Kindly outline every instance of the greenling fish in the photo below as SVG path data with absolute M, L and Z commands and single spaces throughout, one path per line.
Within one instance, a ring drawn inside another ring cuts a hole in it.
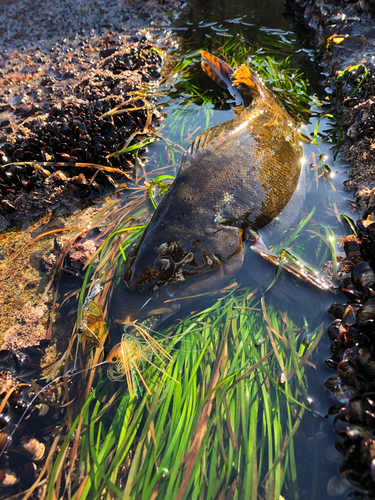
M 267 89 L 257 74 L 243 64 L 235 71 L 221 60 L 202 50 L 202 69 L 216 82 L 240 99 L 241 105 L 235 108 L 235 117 L 200 134 L 185 152 L 175 181 L 162 200 L 140 241 L 129 256 L 121 289 L 115 291 L 115 313 L 117 323 L 125 323 L 156 315 L 170 316 L 181 308 L 188 298 L 221 286 L 243 266 L 246 234 L 266 227 L 287 209 L 300 181 L 302 165 L 302 151 L 295 123 L 271 91 Z

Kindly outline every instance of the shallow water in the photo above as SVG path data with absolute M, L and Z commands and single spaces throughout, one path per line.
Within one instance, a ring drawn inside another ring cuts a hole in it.
M 155 102 L 168 115 L 158 133 L 163 139 L 148 147 L 147 154 L 139 158 L 139 176 L 145 173 L 149 180 L 163 174 L 175 176 L 184 148 L 203 130 L 232 118 L 231 99 L 220 94 L 202 73 L 197 51 L 201 48 L 217 48 L 228 39 L 236 39 L 259 54 L 273 55 L 277 60 L 290 56 L 292 66 L 302 69 L 312 82 L 311 92 L 319 92 L 319 74 L 315 71 L 311 51 L 301 46 L 288 23 L 283 18 L 283 2 L 253 2 L 249 13 L 248 2 L 215 1 L 206 3 L 203 10 L 197 1 L 166 36 L 172 36 L 173 31 L 184 40 L 181 44 L 181 54 L 190 53 L 191 69 L 195 77 L 190 81 L 200 92 L 214 98 L 216 104 L 193 104 L 189 93 L 193 87 L 187 88 L 180 74 L 173 75 L 173 66 L 182 56 L 171 53 L 171 77 L 162 89 L 153 89 Z M 319 131 L 329 139 L 317 144 L 304 144 L 304 152 L 307 181 L 307 194 L 297 222 L 282 237 L 271 234 L 264 238 L 268 246 L 275 254 L 285 248 L 321 274 L 332 259 L 332 252 L 342 253 L 341 237 L 351 232 L 339 214 L 345 213 L 355 219 L 342 184 L 345 177 L 345 167 L 334 155 L 330 135 L 324 131 L 333 127 L 327 118 L 319 122 Z M 331 404 L 324 388 L 324 380 L 332 374 L 325 366 L 324 360 L 329 354 L 329 339 L 324 334 L 310 361 L 316 366 L 306 366 L 304 374 L 308 388 L 307 394 L 298 393 L 299 402 L 307 405 L 312 411 L 306 413 L 294 438 L 297 479 L 281 490 L 284 498 L 307 500 L 331 498 L 332 494 L 338 498 L 347 498 L 348 492 L 354 489 L 343 484 L 343 495 L 332 486 L 340 461 L 332 450 L 335 437 L 332 428 L 331 418 L 326 418 Z M 280 319 L 284 313 L 300 328 L 300 342 L 305 341 L 307 346 L 313 331 L 324 322 L 325 328 L 331 321 L 325 309 L 336 299 L 332 296 L 313 292 L 308 287 L 300 289 L 296 282 L 286 276 L 284 282 L 278 283 L 264 296 L 267 305 Z M 253 272 L 246 260 L 246 273 L 242 270 L 236 281 L 243 287 L 254 287 Z M 310 118 L 310 123 L 300 126 L 303 134 L 313 136 L 318 118 Z M 263 271 L 261 285 L 263 292 L 273 280 L 276 270 L 271 269 L 265 279 Z M 325 155 L 324 164 L 329 166 L 331 173 L 322 170 L 318 159 Z M 298 222 L 310 214 L 310 219 L 303 228 L 298 227 Z M 73 291 L 77 286 L 66 281 L 64 292 Z M 264 461 L 259 473 L 261 477 L 269 472 Z M 128 191 L 120 195 L 123 204 L 127 201 Z M 66 311 L 73 315 L 68 301 Z M 249 404 L 248 419 L 253 414 Z M 270 492 L 263 492 L 266 497 L 271 499 Z M 170 465 L 164 476 L 169 477 Z M 279 409 L 283 410 L 285 403 L 281 403 Z M 199 498 L 199 488 L 194 492 Z M 182 363 L 178 354 L 178 363 Z
M 318 122 L 318 117 L 312 117 L 307 124 L 299 125 L 303 134 L 313 137 L 318 126 L 321 144 L 303 143 L 307 182 L 307 194 L 299 217 L 313 213 L 310 222 L 296 235 L 297 223 L 281 237 L 272 233 L 265 235 L 266 244 L 277 254 L 283 247 L 321 273 L 327 271 L 328 278 L 334 279 L 328 268 L 332 257 L 332 249 L 338 256 L 343 255 L 341 237 L 351 233 L 340 213 L 356 219 L 356 214 L 351 205 L 342 183 L 346 178 L 345 166 L 335 154 L 334 139 L 327 131 L 335 126 L 327 117 Z M 303 70 L 312 83 L 310 90 L 322 96 L 322 90 L 319 85 L 319 74 L 315 64 L 312 51 L 302 46 L 293 33 L 290 25 L 282 18 L 283 8 L 282 2 L 267 3 L 266 10 L 264 2 L 254 2 L 250 13 L 247 2 L 223 2 L 211 2 L 202 9 L 197 2 L 175 31 L 183 39 L 182 50 L 190 51 L 192 63 L 199 64 L 199 55 L 193 51 L 203 47 L 218 47 L 225 42 L 225 37 L 233 37 L 254 48 L 260 53 L 275 55 L 275 59 L 290 56 L 292 66 Z M 316 367 L 306 367 L 306 375 L 308 382 L 308 395 L 304 401 L 308 401 L 312 412 L 305 416 L 295 440 L 298 477 L 298 492 L 284 491 L 285 498 L 299 498 L 304 499 L 347 498 L 348 492 L 353 490 L 338 473 L 340 458 L 334 447 L 335 435 L 332 429 L 332 417 L 327 417 L 331 403 L 324 388 L 324 382 L 332 373 L 325 365 L 324 360 L 328 357 L 330 340 L 324 335 L 312 360 Z M 216 108 L 209 104 L 202 107 L 189 103 L 189 98 L 183 94 L 173 99 L 173 92 L 161 101 L 168 116 L 159 132 L 161 136 L 186 147 L 195 136 L 206 128 L 230 119 L 233 115 L 231 110 L 216 109 L 225 105 L 223 99 Z M 287 310 L 291 318 L 297 320 L 303 316 L 307 325 L 306 336 L 323 322 L 325 329 L 332 320 L 326 312 L 327 307 L 334 301 L 346 301 L 338 295 L 316 292 L 307 287 L 300 289 L 297 284 L 287 277 L 282 284 L 278 283 L 272 291 L 277 295 L 275 309 Z M 182 153 L 174 149 L 173 162 L 166 142 L 158 142 L 149 147 L 150 159 L 146 168 L 155 168 L 161 164 L 163 173 L 175 175 Z M 248 276 L 242 270 L 236 281 L 248 285 L 255 276 L 245 259 Z M 263 291 L 271 282 L 275 274 L 272 268 L 266 280 L 262 279 Z M 202 76 L 193 81 L 202 90 Z M 179 94 L 179 76 L 175 75 L 175 88 Z M 176 126 L 176 114 L 184 125 Z M 329 167 L 329 171 L 321 169 L 321 162 Z M 322 113 L 322 109 L 313 106 L 312 110 Z M 175 164 L 169 169 L 164 166 L 169 164 Z

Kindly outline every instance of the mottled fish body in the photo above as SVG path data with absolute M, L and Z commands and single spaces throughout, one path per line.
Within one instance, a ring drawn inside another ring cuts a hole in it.
M 255 72 L 242 64 L 235 72 L 224 62 L 202 50 L 202 67 L 216 82 L 240 96 L 243 105 L 236 108 L 236 117 L 208 130 L 195 139 L 183 156 L 181 167 L 173 184 L 162 200 L 136 248 L 129 257 L 124 277 L 129 296 L 139 296 L 139 305 L 143 300 L 144 308 L 131 311 L 126 308 L 124 299 L 116 321 L 123 322 L 157 314 L 170 314 L 178 310 L 180 304 L 173 299 L 196 295 L 221 284 L 241 267 L 244 255 L 244 233 L 247 228 L 257 231 L 266 226 L 284 210 L 297 187 L 301 172 L 302 150 L 294 121 L 275 97 L 264 85 Z

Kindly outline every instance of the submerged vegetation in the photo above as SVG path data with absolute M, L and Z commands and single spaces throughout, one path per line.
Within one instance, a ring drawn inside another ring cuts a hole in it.
M 117 200 L 99 214 L 85 230 L 74 233 L 61 253 L 53 277 L 56 283 L 65 257 L 77 238 L 82 238 L 95 227 L 101 230 L 96 238 L 97 250 L 87 264 L 82 285 L 59 302 L 78 297 L 76 327 L 64 356 L 34 388 L 42 394 L 56 384 L 61 392 L 55 404 L 66 407 L 64 419 L 57 427 L 44 464 L 34 485 L 25 492 L 24 498 L 30 498 L 38 488 L 41 498 L 97 499 L 135 499 L 166 498 L 170 499 L 221 498 L 279 500 L 283 498 L 298 500 L 302 486 L 299 476 L 305 464 L 303 455 L 307 450 L 316 457 L 317 439 L 306 371 L 319 370 L 315 364 L 316 348 L 323 334 L 321 323 L 310 327 L 307 318 L 256 287 L 234 281 L 224 289 L 214 290 L 202 298 L 201 310 L 192 312 L 177 322 L 154 331 L 146 325 L 129 325 L 110 353 L 105 351 L 112 328 L 107 318 L 109 298 L 121 278 L 128 250 L 140 237 L 158 202 L 176 173 L 181 155 L 193 138 L 212 124 L 213 108 L 229 109 L 228 96 L 209 87 L 200 72 L 198 51 L 194 48 L 182 57 L 161 88 L 151 90 L 156 106 L 169 106 L 168 118 L 160 129 L 136 145 L 129 145 L 115 154 L 134 152 L 136 168 L 132 198 L 119 208 Z M 310 107 L 317 103 L 299 72 L 290 69 L 290 62 L 283 52 L 286 46 L 276 41 L 271 49 L 279 48 L 282 57 L 272 56 L 263 48 L 250 49 L 244 40 L 215 37 L 209 49 L 233 66 L 246 62 L 255 68 L 298 120 L 304 122 L 311 114 Z M 312 206 L 273 250 L 292 253 L 317 267 L 331 260 L 333 264 L 333 276 L 337 274 L 335 233 L 316 221 L 317 206 Z M 318 463 L 315 457 L 308 486 L 305 473 L 303 489 L 309 490 L 309 500 L 318 499 Z M 316 173 L 309 186 L 330 179 L 316 161 Z M 160 139 L 149 149 L 150 157 L 146 165 L 137 153 L 156 139 Z M 331 204 L 328 209 L 334 228 L 339 227 L 337 207 Z M 193 119 L 187 129 L 186 119 L 188 115 Z M 303 416 L 305 428 L 301 433 Z

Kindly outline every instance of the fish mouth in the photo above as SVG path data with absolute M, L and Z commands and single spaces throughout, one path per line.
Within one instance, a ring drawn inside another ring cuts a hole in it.
M 117 337 L 123 334 L 125 325 L 139 324 L 143 326 L 147 329 L 153 330 L 180 310 L 181 306 L 180 300 L 174 300 L 164 290 L 162 295 L 158 290 L 148 293 L 143 293 L 136 290 L 132 290 L 122 281 L 116 288 L 113 293 L 109 309 L 109 317 L 112 325 L 111 332 L 111 337 Z M 172 299 L 170 303 L 167 299 Z

